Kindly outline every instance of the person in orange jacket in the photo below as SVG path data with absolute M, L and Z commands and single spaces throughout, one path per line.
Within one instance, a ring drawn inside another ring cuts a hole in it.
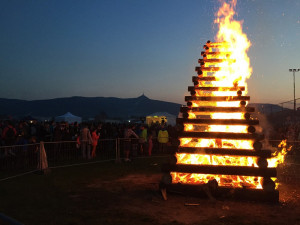
M 92 132 L 92 152 L 91 157 L 94 158 L 96 157 L 96 149 L 98 144 L 98 140 L 100 136 L 100 133 L 96 132 L 98 131 L 98 129 L 94 129 Z

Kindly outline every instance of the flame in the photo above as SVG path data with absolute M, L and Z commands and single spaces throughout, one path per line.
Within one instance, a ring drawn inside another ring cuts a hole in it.
M 236 0 L 232 0 L 230 4 L 224 2 L 222 7 L 218 10 L 217 17 L 214 22 L 219 25 L 219 30 L 217 34 L 216 40 L 220 42 L 225 42 L 230 44 L 225 47 L 221 48 L 220 47 L 220 51 L 230 52 L 232 56 L 229 56 L 237 61 L 229 65 L 229 63 L 225 62 L 218 66 L 224 68 L 228 68 L 221 71 L 215 73 L 214 76 L 221 78 L 224 78 L 225 82 L 220 85 L 231 85 L 237 81 L 239 85 L 246 87 L 245 95 L 247 92 L 247 86 L 246 79 L 250 78 L 252 72 L 252 68 L 250 66 L 250 60 L 246 53 L 251 45 L 251 43 L 248 39 L 245 33 L 242 32 L 242 25 L 243 21 L 237 21 L 232 18 L 235 14 Z
M 276 151 L 272 154 L 272 158 L 268 159 L 268 166 L 271 167 L 276 167 L 280 164 L 284 163 L 285 157 L 288 152 L 292 149 L 292 146 L 287 147 L 287 140 L 282 140 L 280 144 L 277 146 L 282 149 L 277 151 Z

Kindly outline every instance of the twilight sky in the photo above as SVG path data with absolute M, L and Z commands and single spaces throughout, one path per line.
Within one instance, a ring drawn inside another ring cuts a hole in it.
M 188 95 L 187 87 L 192 85 L 192 76 L 197 75 L 194 71 L 203 45 L 208 40 L 213 40 L 218 28 L 213 22 L 221 2 L 214 0 L 71 0 L 0 0 L 0 26 L 1 30 L 0 41 L 0 97 L 30 100 L 76 96 L 99 97 L 117 97 L 126 98 L 137 97 L 143 93 L 150 98 L 180 103 L 184 104 L 184 96 Z M 293 75 L 287 69 L 292 68 L 300 68 L 300 0 L 238 0 L 235 19 L 244 20 L 243 29 L 252 44 L 248 53 L 253 72 L 248 84 L 252 103 L 278 103 L 293 99 Z M 296 75 L 296 98 L 300 97 L 300 71 Z

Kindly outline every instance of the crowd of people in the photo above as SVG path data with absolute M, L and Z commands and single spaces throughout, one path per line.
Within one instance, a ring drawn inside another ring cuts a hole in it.
M 152 155 L 153 149 L 158 152 L 162 153 L 167 151 L 167 146 L 172 144 L 177 138 L 177 132 L 176 127 L 165 124 L 153 124 L 149 127 L 144 124 L 132 124 L 100 123 L 92 122 L 74 123 L 60 122 L 16 121 L 7 120 L 3 121 L 0 121 L 0 145 L 5 150 L 4 146 L 27 145 L 27 144 L 38 143 L 41 141 L 58 143 L 71 141 L 76 142 L 77 148 L 81 149 L 82 158 L 90 159 L 96 157 L 97 150 L 104 147 L 100 145 L 106 140 L 119 138 L 121 147 L 126 161 L 129 161 L 132 155 Z M 6 150 L 4 154 L 8 154 Z
M 165 153 L 170 152 L 170 146 L 175 146 L 177 140 L 179 127 L 175 126 L 171 126 L 163 123 L 162 124 L 156 123 L 149 126 L 139 123 L 132 124 L 132 123 L 126 124 L 89 122 L 77 123 L 58 122 L 18 121 L 6 120 L 0 122 L 0 156 L 5 155 L 9 153 L 4 146 L 24 145 L 38 143 L 41 141 L 57 143 L 64 142 L 73 141 L 79 150 L 82 157 L 88 159 L 95 158 L 99 150 L 106 148 L 105 144 L 105 140 L 116 139 L 120 139 L 120 147 L 125 161 L 130 161 L 130 157 L 134 155 L 152 155 L 153 151 L 160 153 Z M 269 137 L 270 140 L 281 140 L 286 139 L 291 142 L 300 141 L 300 122 L 296 123 L 287 123 L 277 128 L 273 129 Z

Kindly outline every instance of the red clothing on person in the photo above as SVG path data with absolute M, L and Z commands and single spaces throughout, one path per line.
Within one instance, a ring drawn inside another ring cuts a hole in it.
M 93 146 L 97 146 L 99 137 L 101 136 L 97 134 L 96 130 L 92 132 L 92 144 Z
M 13 133 L 14 131 L 14 136 L 18 135 L 17 134 L 17 133 L 16 129 L 11 125 L 7 125 L 9 126 L 5 127 L 2 133 L 2 138 L 4 139 L 8 138 L 6 134 L 9 129 L 12 129 Z

